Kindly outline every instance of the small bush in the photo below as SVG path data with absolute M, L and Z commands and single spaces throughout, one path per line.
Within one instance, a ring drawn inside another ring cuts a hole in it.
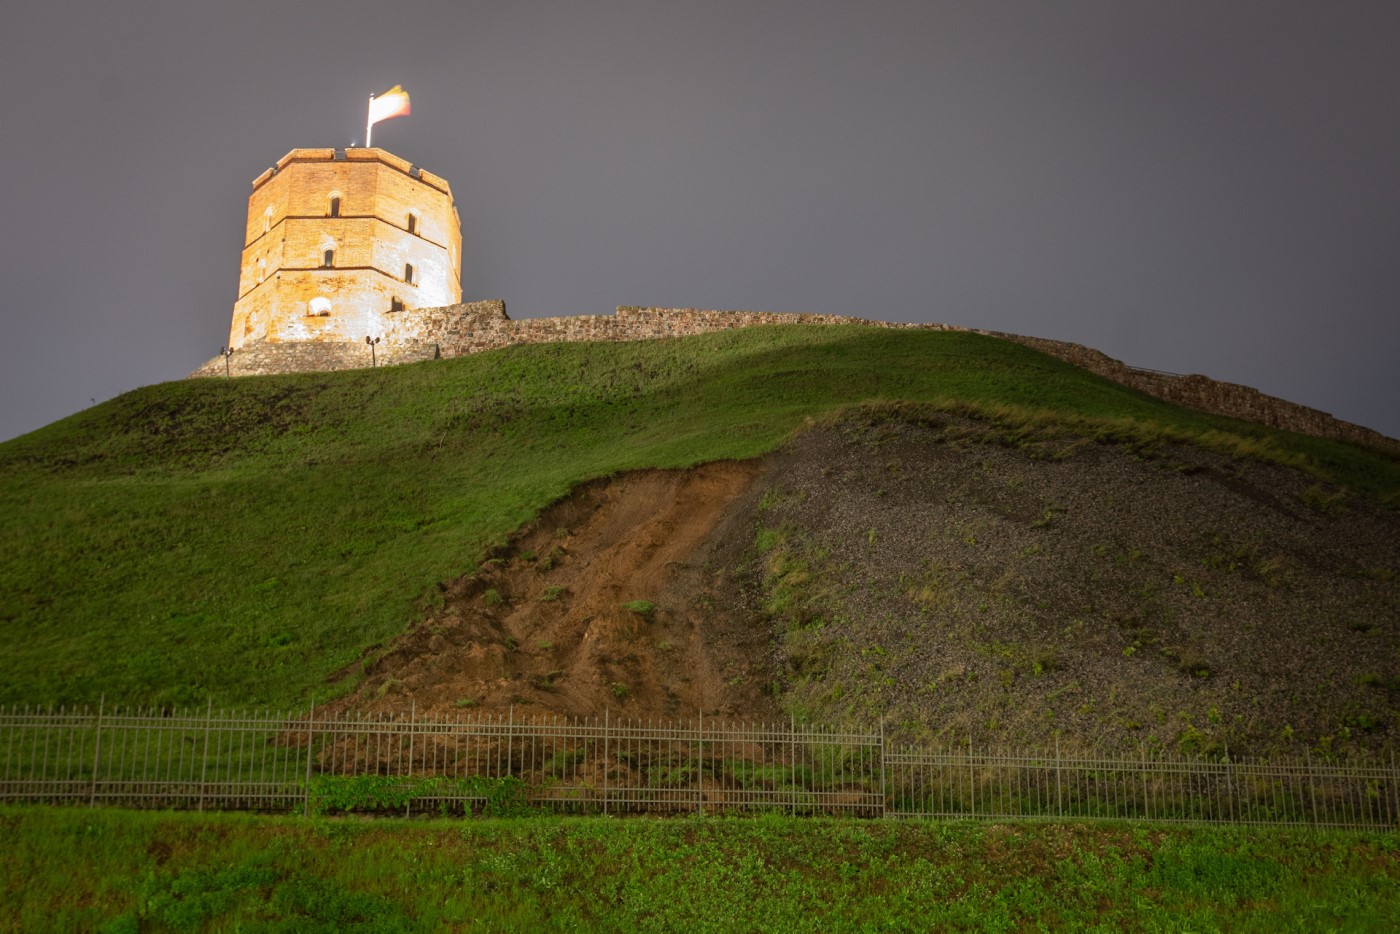
M 316 814 L 391 811 L 402 809 L 415 799 L 426 797 L 438 798 L 457 797 L 477 800 L 483 814 L 490 816 L 521 816 L 531 813 L 524 783 L 516 777 L 489 778 L 478 776 L 467 778 L 451 778 L 443 776 L 416 777 L 377 775 L 344 776 L 318 775 L 313 777 L 308 791 L 312 809 Z
M 1285 587 L 1292 582 L 1294 574 L 1292 561 L 1284 556 L 1277 555 L 1264 558 L 1255 563 L 1254 570 L 1269 588 Z
M 1038 676 L 1048 672 L 1056 671 L 1063 667 L 1063 661 L 1059 651 L 1055 648 L 1050 646 L 1038 646 L 1033 652 L 1031 658 L 1032 672 Z
M 1199 653 L 1190 649 L 1184 649 L 1177 653 L 1177 662 L 1178 670 L 1193 677 L 1202 678 L 1208 678 L 1211 674 L 1211 668 L 1209 662 Z
M 545 674 L 533 676 L 530 680 L 532 685 L 537 689 L 549 691 L 554 689 L 555 680 L 566 673 L 561 669 L 554 669 Z
M 1314 484 L 1302 493 L 1300 497 L 1304 504 L 1317 512 L 1328 514 L 1344 511 L 1346 507 L 1347 491 L 1344 487 L 1329 491 L 1323 484 Z
M 757 552 L 761 555 L 766 555 L 782 543 L 783 535 L 778 529 L 763 529 L 758 532 L 755 543 Z
M 644 600 L 633 600 L 621 605 L 621 608 L 635 614 L 648 622 L 652 621 L 657 607 L 651 602 Z
M 1374 732 L 1383 726 L 1383 720 L 1367 711 L 1358 711 L 1347 715 L 1344 719 L 1344 726 L 1365 733 Z

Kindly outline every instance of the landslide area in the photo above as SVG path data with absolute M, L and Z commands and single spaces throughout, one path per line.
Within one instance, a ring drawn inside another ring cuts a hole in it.
M 696 715 L 850 724 L 918 742 L 1084 747 L 1216 754 L 1383 749 L 1394 743 L 1400 699 L 1400 516 L 1299 471 L 1163 440 L 983 419 L 912 405 L 876 405 L 806 429 L 765 460 L 625 474 L 585 485 L 547 511 L 474 574 L 443 586 L 441 608 L 361 665 L 366 677 L 337 707 L 450 715 L 465 710 L 670 718 Z
M 335 708 L 448 716 L 476 709 L 531 715 L 602 716 L 604 708 L 629 717 L 689 718 L 704 715 L 772 719 L 782 715 L 772 699 L 765 695 L 771 638 L 768 629 L 737 610 L 733 571 L 744 563 L 735 549 L 748 540 L 748 511 L 736 507 L 764 468 L 764 463 L 724 461 L 685 470 L 643 470 L 585 484 L 546 511 L 473 574 L 443 586 L 442 607 L 363 666 L 367 676 L 353 694 L 336 702 Z

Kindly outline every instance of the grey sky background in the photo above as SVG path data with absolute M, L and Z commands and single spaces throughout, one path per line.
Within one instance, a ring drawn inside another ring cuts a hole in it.
M 463 298 L 503 298 L 512 317 L 607 313 L 620 304 L 842 313 L 899 321 L 938 321 L 1086 343 L 1134 365 L 1234 380 L 1400 437 L 1400 2 L 1202 0 L 1043 2 L 498 2 L 52 2 L 9 5 L 0 26 L 2 248 L 0 252 L 0 438 L 12 437 L 139 385 L 180 378 L 216 353 L 227 338 L 251 179 L 291 148 L 363 143 L 367 96 L 399 82 L 412 94 L 414 115 L 377 125 L 374 142 L 450 180 L 463 222 Z

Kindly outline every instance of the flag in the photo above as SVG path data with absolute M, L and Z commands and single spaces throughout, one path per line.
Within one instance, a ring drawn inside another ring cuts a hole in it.
M 394 117 L 411 114 L 409 94 L 396 84 L 393 88 L 381 95 L 374 97 L 371 101 L 369 111 L 369 125 Z

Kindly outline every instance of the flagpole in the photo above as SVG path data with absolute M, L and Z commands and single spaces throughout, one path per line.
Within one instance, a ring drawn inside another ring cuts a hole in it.
M 367 112 L 366 148 L 370 148 L 371 144 L 372 126 L 372 112 L 375 95 L 371 94 L 369 97 L 369 108 Z

